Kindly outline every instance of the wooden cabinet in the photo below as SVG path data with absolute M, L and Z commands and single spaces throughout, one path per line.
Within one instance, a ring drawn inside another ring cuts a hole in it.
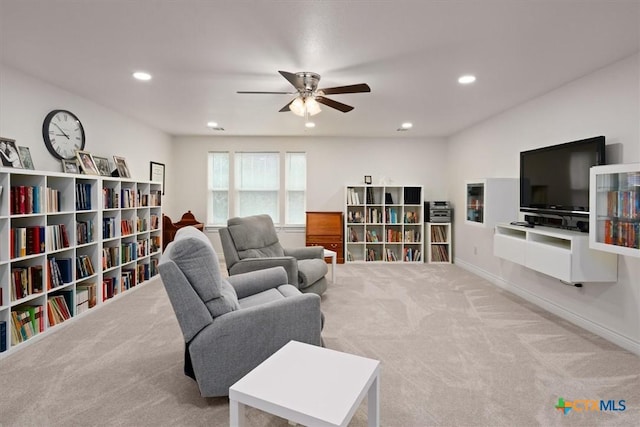
M 344 229 L 342 212 L 306 212 L 306 246 L 322 246 L 326 249 L 333 251 L 337 253 L 337 263 L 341 264 L 344 263 L 344 242 L 343 233 Z

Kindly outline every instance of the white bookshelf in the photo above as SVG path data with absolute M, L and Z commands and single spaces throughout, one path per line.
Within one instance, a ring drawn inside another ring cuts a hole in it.
M 430 222 L 426 224 L 427 252 L 427 262 L 435 264 L 450 264 L 452 259 L 451 254 L 452 250 L 451 233 L 451 223 L 434 223 Z
M 419 186 L 384 186 L 359 185 L 345 187 L 345 262 L 400 262 L 419 263 L 423 262 L 424 247 L 423 226 L 423 188 Z
M 0 307 L 0 322 L 4 322 L 6 332 L 1 347 L 5 350 L 0 357 L 19 351 L 64 323 L 74 321 L 88 311 L 94 310 L 130 289 L 146 282 L 156 274 L 161 251 L 162 228 L 161 184 L 129 179 L 5 168 L 0 168 L 0 277 L 2 300 Z M 12 337 L 14 313 L 24 316 L 23 322 L 30 324 L 29 331 L 19 337 Z M 109 267 L 103 267 L 104 251 L 110 247 L 119 255 Z M 133 192 L 133 206 L 125 208 L 121 203 L 125 188 Z M 124 247 L 135 247 L 135 255 L 124 261 L 121 256 Z M 105 236 L 104 220 L 111 218 L 113 223 L 113 235 Z M 122 234 L 122 220 L 131 220 L 133 227 L 129 234 Z M 106 204 L 108 191 L 117 196 L 117 203 L 112 206 Z M 86 289 L 93 285 L 95 292 L 93 301 L 88 301 L 89 293 Z M 107 284 L 114 282 L 110 292 Z M 68 312 L 62 309 L 62 300 Z

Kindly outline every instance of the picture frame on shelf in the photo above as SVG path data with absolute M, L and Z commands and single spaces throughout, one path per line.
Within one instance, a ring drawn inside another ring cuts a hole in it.
M 26 169 L 34 170 L 35 169 L 31 155 L 29 147 L 23 146 L 18 146 L 19 155 L 23 168 Z
M 79 164 L 77 159 L 68 160 L 64 159 L 62 161 L 61 159 L 62 164 L 62 168 L 63 172 L 68 173 L 76 174 L 80 174 Z
M 81 170 L 87 175 L 100 175 L 98 169 L 91 153 L 90 152 L 77 150 L 76 155 Z
M 119 177 L 130 178 L 131 178 L 130 172 L 125 158 L 120 156 L 113 156 L 115 167 Z
M 372 183 L 372 177 L 369 175 L 365 175 L 364 178 L 364 183 L 368 185 L 371 185 Z
M 2 161 L 2 165 L 6 167 L 23 168 L 23 166 L 19 154 L 18 149 L 15 143 L 15 140 L 7 138 L 0 137 L 0 157 Z
M 111 166 L 108 158 L 105 157 L 93 156 L 96 166 L 98 171 L 101 176 L 111 176 Z
M 165 193 L 165 164 L 152 161 L 150 163 L 150 181 L 160 183 L 162 184 L 162 195 L 166 194 Z

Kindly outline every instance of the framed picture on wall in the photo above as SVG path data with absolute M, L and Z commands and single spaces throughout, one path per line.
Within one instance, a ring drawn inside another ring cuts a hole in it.
M 128 166 L 124 157 L 117 156 L 113 156 L 116 169 L 118 173 L 118 176 L 126 178 L 131 178 L 130 172 Z
M 150 181 L 160 183 L 162 184 L 162 194 L 165 195 L 165 164 L 151 161 L 150 164 Z

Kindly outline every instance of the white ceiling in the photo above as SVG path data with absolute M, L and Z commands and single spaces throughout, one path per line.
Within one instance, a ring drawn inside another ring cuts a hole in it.
M 348 1 L 62 0 L 0 0 L 0 62 L 174 135 L 300 135 L 406 137 L 446 136 L 639 51 L 640 39 L 640 0 L 554 0 Z M 293 89 L 277 70 L 318 72 L 322 77 L 319 88 L 367 82 L 372 88 L 371 93 L 330 96 L 356 108 L 346 114 L 326 107 L 314 120 L 318 127 L 306 131 L 303 118 L 277 111 L 293 98 L 288 95 L 239 95 L 237 90 L 286 91 Z M 132 80 L 131 73 L 139 69 L 148 70 L 154 77 L 147 84 Z M 458 85 L 457 77 L 472 72 L 479 79 L 471 86 Z M 396 130 L 403 121 L 413 121 L 414 129 L 400 134 Z M 211 131 L 204 125 L 212 119 L 225 129 L 224 133 Z

